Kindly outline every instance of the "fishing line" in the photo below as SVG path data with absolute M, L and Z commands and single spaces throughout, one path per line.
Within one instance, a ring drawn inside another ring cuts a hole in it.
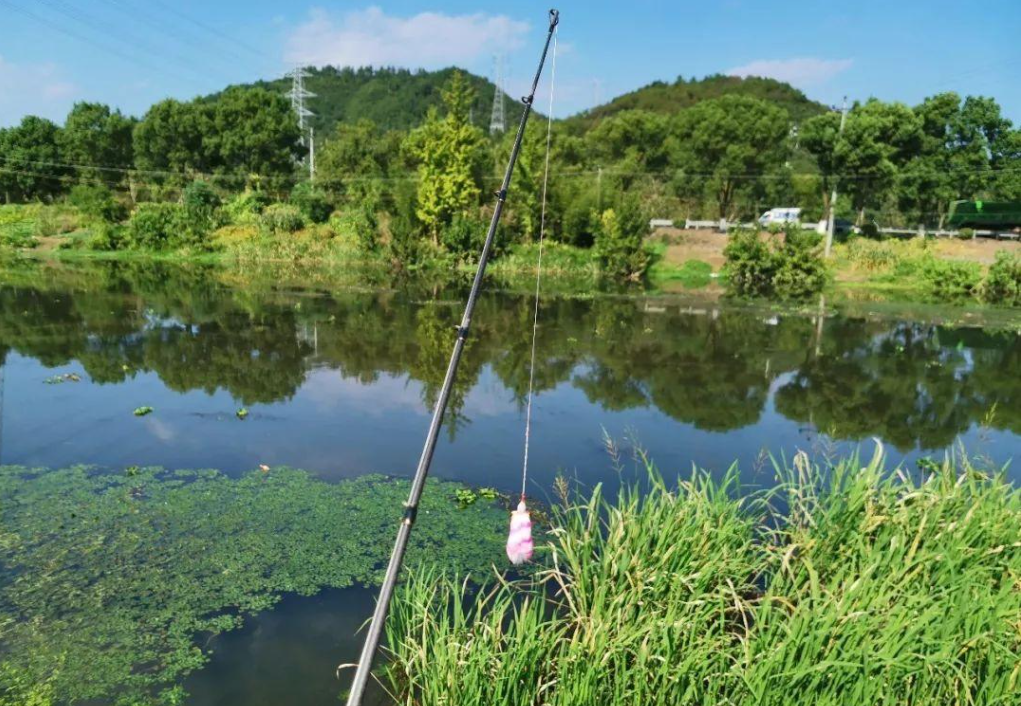
M 539 244 L 538 252 L 532 337 L 526 411 L 521 498 L 523 503 L 526 493 L 532 412 L 534 393 L 534 378 L 536 355 L 536 343 L 539 314 L 542 264 L 547 205 L 548 182 L 550 167 L 551 139 L 552 132 L 558 29 L 554 33 L 551 60 L 550 96 L 549 103 L 542 199 Z

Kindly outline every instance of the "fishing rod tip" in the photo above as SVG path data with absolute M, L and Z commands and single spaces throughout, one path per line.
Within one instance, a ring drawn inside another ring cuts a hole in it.
M 559 11 L 555 8 L 549 10 L 550 24 L 550 29 L 556 27 L 559 21 Z

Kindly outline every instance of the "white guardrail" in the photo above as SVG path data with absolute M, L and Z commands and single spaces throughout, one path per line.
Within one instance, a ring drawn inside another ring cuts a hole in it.
M 729 222 L 725 219 L 715 220 L 699 220 L 685 219 L 683 229 L 717 230 L 724 233 L 734 227 L 754 227 L 758 224 L 750 222 Z M 880 228 L 878 232 L 885 235 L 905 236 L 910 237 L 925 236 L 955 238 L 960 236 L 960 231 L 895 228 Z M 1021 234 L 1013 232 L 1001 232 L 986 230 L 973 230 L 975 237 L 979 237 L 1006 240 L 1021 240 Z M 650 230 L 666 227 L 673 227 L 675 222 L 665 219 L 652 219 L 650 223 Z M 821 225 L 814 223 L 807 222 L 801 224 L 804 229 L 813 229 L 819 231 Z

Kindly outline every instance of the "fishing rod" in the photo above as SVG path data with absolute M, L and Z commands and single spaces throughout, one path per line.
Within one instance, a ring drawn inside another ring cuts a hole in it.
M 549 13 L 549 25 L 547 35 L 529 95 L 522 98 L 524 108 L 501 187 L 496 193 L 496 203 L 462 319 L 458 326 L 455 342 L 442 387 L 437 400 L 420 459 L 412 484 L 393 550 L 385 574 L 348 697 L 347 706 L 360 706 L 380 640 L 421 497 L 434 453 L 437 440 L 469 331 L 472 316 L 477 300 L 521 145 L 551 41 L 559 21 L 559 12 L 553 8 Z

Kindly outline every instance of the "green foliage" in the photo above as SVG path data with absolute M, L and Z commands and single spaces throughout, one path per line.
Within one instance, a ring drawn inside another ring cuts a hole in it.
M 646 488 L 628 487 L 611 504 L 597 487 L 588 499 L 570 499 L 554 512 L 553 531 L 537 544 L 547 569 L 518 582 L 498 581 L 482 592 L 466 586 L 453 572 L 419 571 L 402 588 L 387 624 L 390 659 L 384 669 L 387 683 L 401 703 L 586 704 L 671 706 L 681 703 L 751 706 L 877 704 L 1011 703 L 1021 651 L 1015 624 L 1021 597 L 1014 584 L 1021 570 L 1021 553 L 1009 551 L 1021 541 L 1021 493 L 999 476 L 989 477 L 968 464 L 936 464 L 925 480 L 884 472 L 880 455 L 864 467 L 854 456 L 825 469 L 812 467 L 802 452 L 790 469 L 780 467 L 782 514 L 753 499 L 737 497 L 733 470 L 720 481 L 700 471 L 671 488 L 651 466 Z
M 1005 250 L 1001 250 L 996 253 L 994 261 L 990 267 L 982 287 L 982 296 L 986 301 L 1011 306 L 1021 306 L 1021 256 L 1016 252 L 1010 253 Z
M 139 417 L 146 416 L 152 413 L 155 410 L 149 406 L 140 406 L 134 410 L 133 415 Z
M 849 259 L 857 268 L 873 271 L 886 269 L 895 265 L 901 260 L 900 256 L 893 245 L 887 242 L 878 242 L 863 238 L 856 238 L 848 244 L 847 254 Z
M 324 223 L 328 221 L 333 209 L 327 198 L 326 194 L 312 182 L 305 181 L 296 185 L 292 190 L 289 201 L 292 205 L 296 206 L 307 220 L 312 223 Z
M 300 210 L 293 205 L 276 203 L 266 207 L 260 218 L 260 224 L 266 231 L 272 234 L 293 233 L 304 227 L 305 220 Z
M 963 228 L 958 231 L 957 238 L 963 240 L 973 240 L 975 237 L 975 231 L 970 228 Z
M 72 188 L 67 200 L 74 206 L 88 219 L 105 223 L 115 223 L 125 219 L 127 212 L 123 205 L 116 200 L 112 192 L 106 186 L 94 184 L 78 184 Z
M 650 258 L 644 247 L 644 238 L 647 231 L 647 225 L 636 199 L 624 199 L 617 210 L 609 209 L 602 214 L 600 226 L 595 238 L 594 250 L 603 273 L 615 280 L 638 280 L 643 277 L 649 264 Z
M 443 227 L 440 238 L 440 242 L 446 250 L 456 255 L 473 261 L 480 253 L 484 243 L 489 224 L 481 219 L 460 214 L 456 214 L 450 223 Z M 494 257 L 498 255 L 506 238 L 497 237 L 494 243 Z
M 174 183 L 181 183 L 184 174 L 194 171 L 209 171 L 218 162 L 203 141 L 211 129 L 211 112 L 208 104 L 196 102 L 182 102 L 172 99 L 166 99 L 152 106 L 133 130 L 133 147 L 136 163 L 140 169 L 152 171 L 167 171 L 168 180 Z
M 784 298 L 801 298 L 821 290 L 826 282 L 827 274 L 820 247 L 821 238 L 813 232 L 794 227 L 787 230 L 784 236 L 771 236 L 764 238 L 755 230 L 738 230 L 731 233 L 729 241 L 724 250 L 729 285 L 735 293 L 744 296 L 776 296 Z
M 416 201 L 416 213 L 419 220 L 432 237 L 434 244 L 438 244 L 441 231 L 458 215 L 466 215 L 477 205 L 481 191 L 482 144 L 484 139 L 481 130 L 469 122 L 469 110 L 473 97 L 472 90 L 461 72 L 454 72 L 451 82 L 443 93 L 445 115 L 441 118 L 435 110 L 430 111 L 424 124 L 409 135 L 407 148 L 418 164 L 418 187 Z
M 203 139 L 203 149 L 208 151 L 214 171 L 230 177 L 226 182 L 242 185 L 248 180 L 259 180 L 260 175 L 281 180 L 290 175 L 296 158 L 301 155 L 300 134 L 290 105 L 282 93 L 273 93 L 260 88 L 231 87 L 217 96 L 209 109 L 209 128 Z
M 328 484 L 300 471 L 282 468 L 254 472 L 235 480 L 214 471 L 167 471 L 135 467 L 128 473 L 105 474 L 86 467 L 38 470 L 2 466 L 0 470 L 0 504 L 4 509 L 0 562 L 19 578 L 0 587 L 6 620 L 0 621 L 0 638 L 6 650 L 0 672 L 0 698 L 25 706 L 24 694 L 38 693 L 37 704 L 86 702 L 162 705 L 183 695 L 178 686 L 184 676 L 206 664 L 208 636 L 239 627 L 246 615 L 271 607 L 282 593 L 311 595 L 326 587 L 338 588 L 379 582 L 409 483 L 372 476 Z M 409 565 L 434 561 L 454 571 L 486 573 L 491 562 L 501 560 L 506 513 L 487 501 L 461 511 L 449 499 L 455 485 L 435 480 L 425 498 L 409 551 Z
M 188 225 L 185 207 L 175 203 L 143 203 L 138 206 L 128 222 L 126 234 L 127 241 L 132 247 L 153 250 L 168 250 L 185 242 Z
M 66 172 L 60 164 L 62 160 L 58 143 L 61 129 L 51 121 L 33 116 L 25 116 L 18 126 L 0 130 L 0 196 L 7 200 L 25 201 L 50 199 L 61 192 L 65 186 Z
M 271 202 L 268 196 L 263 192 L 246 189 L 229 200 L 224 206 L 224 211 L 231 223 L 241 225 L 258 223 L 258 217 Z
M 123 175 L 133 164 L 132 134 L 135 122 L 118 111 L 100 103 L 78 102 L 71 109 L 57 138 L 62 162 L 76 165 L 73 176 L 84 179 L 107 180 L 111 178 L 110 168 L 115 178 L 123 179 Z
M 795 121 L 802 122 L 811 117 L 825 112 L 826 107 L 807 98 L 803 92 L 783 82 L 767 78 L 726 76 L 717 74 L 700 79 L 679 77 L 674 84 L 658 81 L 629 93 L 616 97 L 608 103 L 594 108 L 567 121 L 577 130 L 626 110 L 644 110 L 670 115 L 688 109 L 701 102 L 731 95 L 743 96 L 772 103 L 786 110 Z
M 430 108 L 442 108 L 442 91 L 457 70 L 452 68 L 431 71 L 386 67 L 361 67 L 357 68 L 325 66 L 305 68 L 309 74 L 305 86 L 316 94 L 315 115 L 311 120 L 317 135 L 326 135 L 343 126 L 367 119 L 386 130 L 406 130 L 422 124 Z M 475 94 L 471 107 L 478 124 L 484 124 L 492 107 L 495 85 L 483 77 L 461 72 Z M 260 82 L 256 84 L 278 94 L 284 94 L 290 87 L 289 80 L 280 79 L 272 82 Z M 520 117 L 522 106 L 516 101 L 508 100 L 506 107 L 508 124 L 516 124 Z
M 978 293 L 982 280 L 982 268 L 977 262 L 946 260 L 934 257 L 930 257 L 925 260 L 921 269 L 921 273 L 933 294 L 942 299 L 955 299 L 969 297 Z
M 767 175 L 778 171 L 787 157 L 787 137 L 789 129 L 789 116 L 781 107 L 750 97 L 737 95 L 727 95 L 722 98 L 701 102 L 674 117 L 671 161 L 676 170 L 675 185 L 680 195 L 703 196 L 715 202 L 717 217 L 733 220 L 738 200 L 756 197 L 755 189 L 761 188 L 761 181 L 747 179 L 748 174 Z
M 339 236 L 349 238 L 356 242 L 360 250 L 370 254 L 378 252 L 380 248 L 378 229 L 378 224 L 375 219 L 375 215 L 363 207 L 354 206 L 330 217 L 330 225 Z

